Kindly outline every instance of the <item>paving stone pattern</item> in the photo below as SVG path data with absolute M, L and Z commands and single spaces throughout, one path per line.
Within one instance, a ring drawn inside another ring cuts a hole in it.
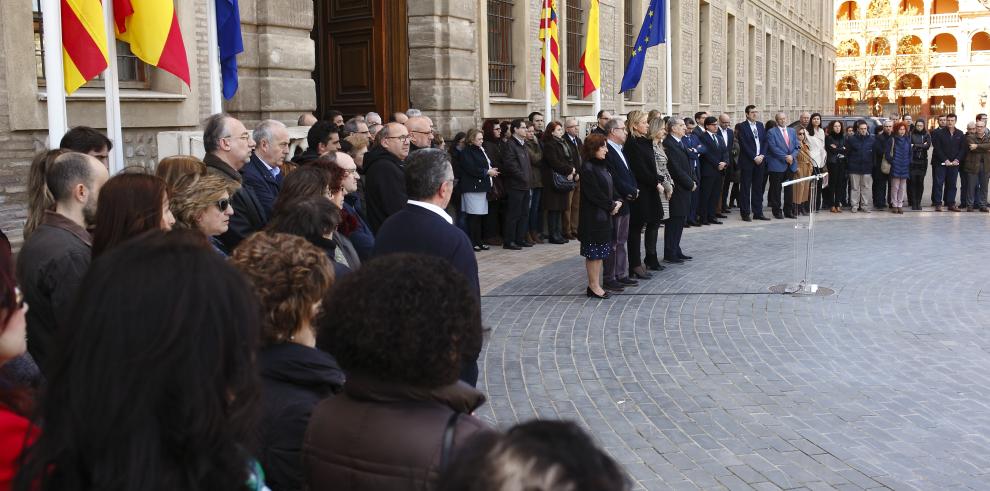
M 489 288 L 483 299 L 485 322 L 491 329 L 481 361 L 481 387 L 490 397 L 478 415 L 501 429 L 531 418 L 557 418 L 578 421 L 625 467 L 640 489 L 990 489 L 990 289 L 984 290 L 989 271 L 986 215 L 921 213 L 901 216 L 877 214 L 818 221 L 813 281 L 837 291 L 834 296 L 807 298 L 767 293 L 768 286 L 796 279 L 794 220 L 694 229 L 685 235 L 682 248 L 696 259 L 684 265 L 675 265 L 611 300 L 586 299 L 583 261 L 572 242 L 573 255 Z M 515 254 L 521 265 L 527 253 L 490 252 L 491 257 Z

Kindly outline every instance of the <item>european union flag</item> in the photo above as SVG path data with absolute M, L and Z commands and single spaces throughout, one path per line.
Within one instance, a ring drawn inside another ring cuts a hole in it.
M 236 55 L 244 51 L 241 33 L 238 0 L 215 0 L 216 12 L 217 34 L 222 80 L 222 92 L 225 99 L 231 99 L 236 93 L 238 86 L 238 80 Z
M 639 35 L 633 46 L 633 50 L 628 61 L 621 85 L 620 93 L 635 88 L 640 81 L 645 62 L 645 57 L 648 48 L 665 42 L 665 0 L 652 0 L 645 16 Z

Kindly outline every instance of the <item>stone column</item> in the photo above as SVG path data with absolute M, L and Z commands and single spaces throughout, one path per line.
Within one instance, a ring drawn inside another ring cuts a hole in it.
M 312 0 L 240 0 L 242 32 L 245 51 L 238 56 L 239 88 L 234 98 L 224 103 L 224 108 L 250 125 L 264 119 L 276 119 L 294 125 L 300 113 L 316 110 L 316 87 L 312 75 L 315 64 L 315 45 L 310 37 L 314 20 L 314 5 Z
M 477 2 L 450 2 L 443 0 L 408 0 L 408 13 L 410 107 L 419 109 L 432 118 L 436 129 L 447 138 L 475 126 L 479 116 L 478 105 L 479 95 L 477 42 L 476 38 Z

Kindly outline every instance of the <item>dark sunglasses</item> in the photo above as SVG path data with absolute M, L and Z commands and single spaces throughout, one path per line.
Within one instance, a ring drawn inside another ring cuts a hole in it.
M 227 210 L 230 205 L 230 200 L 228 199 L 221 199 L 216 202 L 216 205 L 221 212 L 225 212 Z

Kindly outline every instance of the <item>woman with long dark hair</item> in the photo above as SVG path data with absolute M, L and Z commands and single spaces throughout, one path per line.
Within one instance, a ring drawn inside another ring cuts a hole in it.
M 195 232 L 177 231 L 166 234 L 152 233 L 114 249 L 93 262 L 69 317 L 75 321 L 70 329 L 61 329 L 37 420 L 45 425 L 36 443 L 28 449 L 14 488 L 20 491 L 133 490 L 265 490 L 261 470 L 251 456 L 250 436 L 254 434 L 259 385 L 254 360 L 260 321 L 252 293 L 242 275 L 204 247 Z
M 907 180 L 910 174 L 910 168 L 913 157 L 912 140 L 908 123 L 901 121 L 894 125 L 891 144 L 885 151 L 885 157 L 891 165 L 890 175 L 891 189 L 891 212 L 895 214 L 903 214 L 903 203 L 906 197 Z
M 825 147 L 825 131 L 822 125 L 822 117 L 820 113 L 813 113 L 806 129 L 808 138 L 807 142 L 813 167 L 813 173 L 816 175 L 822 172 L 826 166 L 827 154 Z M 816 211 L 821 209 L 823 201 L 822 184 L 822 180 L 816 180 L 814 183 L 817 192 L 816 203 L 812 203 Z
M 580 254 L 586 258 L 585 262 L 588 280 L 586 294 L 588 298 L 605 299 L 610 298 L 611 294 L 603 289 L 601 281 L 603 260 L 611 254 L 610 242 L 612 234 L 612 216 L 617 214 L 623 203 L 618 197 L 615 192 L 611 175 L 604 160 L 608 151 L 605 136 L 593 132 L 584 140 L 581 151 L 584 162 L 581 169 L 580 208 L 578 236 L 581 243 Z
M 483 223 L 482 237 L 487 245 L 502 245 L 500 229 L 504 191 L 500 177 L 494 176 L 492 180 L 492 190 L 487 195 L 489 203 L 488 212 Z M 501 125 L 499 121 L 494 119 L 484 120 L 482 127 L 483 141 L 482 146 L 493 168 L 501 172 L 503 138 L 506 126 Z
M 26 241 L 34 231 L 41 223 L 46 210 L 54 211 L 55 201 L 47 185 L 45 174 L 48 168 L 56 158 L 67 151 L 62 149 L 54 149 L 36 155 L 33 160 L 29 169 L 27 188 L 28 200 L 28 214 L 23 231 L 23 236 Z
M 847 184 L 846 179 L 846 133 L 842 121 L 836 120 L 829 124 L 825 139 L 826 161 L 828 173 L 828 187 L 825 191 L 828 198 L 831 213 L 841 213 L 842 202 L 846 200 L 845 193 Z
M 921 203 L 924 190 L 924 183 L 929 165 L 929 153 L 928 151 L 931 147 L 931 136 L 926 129 L 924 120 L 920 120 L 914 123 L 911 133 L 911 143 L 912 155 L 910 167 L 908 187 L 908 197 L 909 205 L 912 210 L 919 211 L 923 209 Z
M 33 394 L 31 389 L 20 385 L 17 381 L 8 379 L 8 373 L 4 370 L 0 375 L 0 489 L 10 489 L 11 482 L 17 470 L 21 453 L 26 444 L 31 444 L 38 435 L 38 428 L 29 421 L 33 406 Z M 0 249 L 0 367 L 6 368 L 7 363 L 27 353 L 26 322 L 25 315 L 28 309 L 16 283 L 12 257 L 9 249 Z
M 98 257 L 109 249 L 129 239 L 148 231 L 158 229 L 169 232 L 176 221 L 170 208 L 166 182 L 161 178 L 151 175 L 135 173 L 123 173 L 110 178 L 100 190 L 92 246 L 92 257 Z
M 563 224 L 563 216 L 568 206 L 570 197 L 569 192 L 558 190 L 554 184 L 555 174 L 570 182 L 574 182 L 580 162 L 580 156 L 563 139 L 565 132 L 563 125 L 558 121 L 551 121 L 543 132 L 542 141 L 544 152 L 543 180 L 544 186 L 543 202 L 547 215 L 547 225 L 550 244 L 564 244 L 569 241 L 564 237 Z

